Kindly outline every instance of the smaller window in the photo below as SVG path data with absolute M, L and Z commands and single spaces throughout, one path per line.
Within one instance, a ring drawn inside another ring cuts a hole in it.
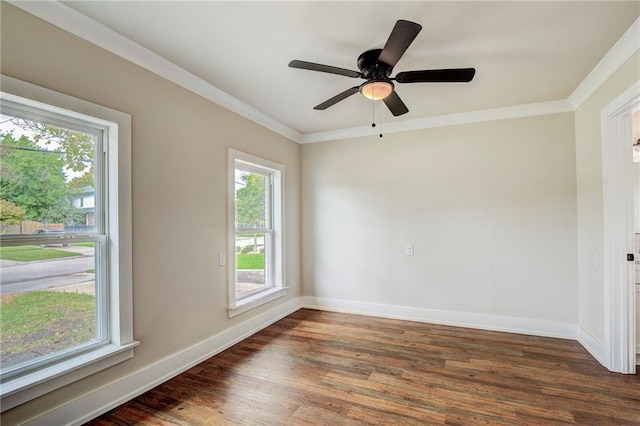
M 284 166 L 279 164 L 230 149 L 229 154 L 229 237 L 230 243 L 229 304 L 229 315 L 233 316 L 272 300 L 285 294 L 283 259 L 283 188 Z

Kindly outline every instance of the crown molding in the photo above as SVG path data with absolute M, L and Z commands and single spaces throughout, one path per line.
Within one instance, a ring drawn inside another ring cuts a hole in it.
M 8 0 L 9 3 L 45 21 L 62 29 L 168 80 L 253 122 L 293 141 L 299 142 L 302 135 L 284 124 L 243 102 L 159 55 L 125 37 L 95 20 L 56 0 L 39 2 Z
M 553 101 L 497 108 L 422 118 L 385 123 L 382 132 L 386 134 L 431 128 L 490 121 L 567 112 L 575 111 L 572 106 L 567 100 Z M 300 143 L 304 144 L 329 141 L 340 139 L 378 135 L 380 131 L 369 126 L 358 127 L 326 132 L 311 133 L 303 135 Z
M 273 118 L 247 104 L 155 53 L 57 0 L 38 2 L 15 0 L 5 0 L 9 3 L 29 13 L 174 83 L 290 140 L 303 144 L 374 135 L 379 134 L 369 126 L 365 126 L 331 131 L 302 134 Z M 631 56 L 640 49 L 640 18 L 638 18 L 566 100 L 561 100 L 505 107 L 385 123 L 384 134 L 461 124 L 574 111 Z
M 575 110 L 584 102 L 607 80 L 612 76 L 617 69 L 621 66 L 636 52 L 640 49 L 640 18 L 638 18 L 627 30 L 623 35 L 613 46 L 567 99 L 572 105 Z

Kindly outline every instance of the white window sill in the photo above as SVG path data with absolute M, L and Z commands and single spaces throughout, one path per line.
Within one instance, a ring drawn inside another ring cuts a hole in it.
M 87 353 L 16 378 L 12 379 L 0 384 L 1 406 L 4 411 L 90 375 L 133 357 L 134 353 L 134 347 L 138 346 L 139 342 L 135 341 L 125 345 L 110 344 Z
M 276 287 L 256 294 L 240 300 L 235 304 L 237 305 L 228 308 L 228 317 L 231 318 L 241 314 L 264 304 L 286 295 L 286 287 Z

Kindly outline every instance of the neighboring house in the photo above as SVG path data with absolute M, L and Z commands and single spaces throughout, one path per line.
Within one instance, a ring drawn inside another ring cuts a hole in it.
M 78 194 L 73 198 L 72 203 L 73 207 L 81 209 L 85 214 L 85 221 L 84 225 L 90 226 L 94 225 L 95 207 L 95 192 L 94 187 L 86 186 L 81 188 Z

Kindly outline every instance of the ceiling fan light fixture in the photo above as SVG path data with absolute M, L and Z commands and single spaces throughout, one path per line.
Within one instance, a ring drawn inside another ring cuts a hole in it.
M 393 81 L 400 84 L 409 83 L 456 83 L 469 82 L 473 79 L 476 72 L 475 68 L 429 69 L 425 70 L 403 71 L 391 77 L 395 66 L 421 30 L 422 26 L 414 22 L 400 19 L 395 24 L 383 48 L 379 49 L 371 49 L 364 52 L 357 58 L 357 66 L 360 71 L 356 71 L 338 67 L 299 60 L 293 60 L 289 63 L 289 67 L 367 80 L 362 84 L 351 87 L 314 107 L 314 110 L 324 110 L 359 92 L 365 97 L 371 100 L 384 100 L 385 105 L 394 116 L 406 114 L 409 110 L 395 91 Z
M 392 82 L 388 80 L 370 80 L 361 85 L 359 89 L 360 93 L 365 97 L 371 100 L 381 100 L 385 98 L 391 94 L 394 90 L 394 86 Z

